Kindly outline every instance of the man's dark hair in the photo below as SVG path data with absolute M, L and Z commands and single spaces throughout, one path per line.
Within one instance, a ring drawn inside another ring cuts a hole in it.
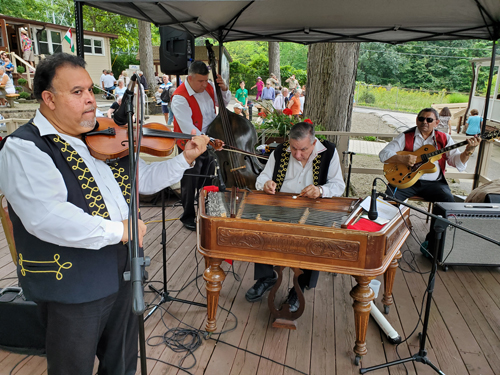
M 292 126 L 289 133 L 289 138 L 292 139 L 300 141 L 301 140 L 307 137 L 309 137 L 311 144 L 314 142 L 315 138 L 315 134 L 314 125 L 306 122 L 299 122 Z
M 205 76 L 209 74 L 209 71 L 207 66 L 204 62 L 200 61 L 194 61 L 190 66 L 188 70 L 188 75 L 193 76 L 197 74 Z
M 36 68 L 36 72 L 34 78 L 34 95 L 37 100 L 42 100 L 42 92 L 49 89 L 52 87 L 52 82 L 58 68 L 67 65 L 74 67 L 80 67 L 85 69 L 86 62 L 80 57 L 75 55 L 64 53 L 56 53 L 58 54 L 51 55 L 40 61 Z
M 428 112 L 432 112 L 437 120 L 439 119 L 439 115 L 436 109 L 432 108 L 424 108 L 418 113 L 417 117 L 421 116 L 422 114 L 423 113 Z

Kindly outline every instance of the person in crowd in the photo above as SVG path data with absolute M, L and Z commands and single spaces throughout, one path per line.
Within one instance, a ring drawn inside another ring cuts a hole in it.
M 122 97 L 124 94 L 126 90 L 123 79 L 118 79 L 117 83 L 118 85 L 115 89 L 115 97 L 118 98 Z
M 159 86 L 158 85 L 157 90 L 154 95 L 156 101 L 156 105 L 159 106 L 163 105 L 162 104 L 161 95 L 163 91 L 163 89 Z M 168 117 L 168 114 L 167 115 Z
M 125 70 L 123 70 L 120 75 L 118 79 L 119 80 L 123 80 L 125 88 L 128 84 L 130 80 L 127 73 Z
M 451 125 L 450 121 L 451 117 L 451 112 L 448 107 L 444 107 L 439 113 L 439 123 L 436 129 L 440 131 L 445 132 L 451 135 Z
M 139 83 L 143 85 L 144 90 L 148 90 L 148 84 L 146 78 L 143 73 L 143 72 L 139 70 L 137 73 L 139 77 Z
M 285 82 L 289 83 L 289 90 L 290 94 L 289 95 L 289 99 L 291 99 L 294 94 L 295 90 L 299 85 L 299 83 L 297 79 L 296 80 L 295 75 L 290 76 Z
M 173 124 L 174 117 L 174 113 L 172 107 L 172 98 L 174 93 L 177 88 L 176 81 L 174 77 L 172 84 L 169 88 L 169 96 L 170 100 L 168 104 L 168 109 L 169 113 L 168 114 L 168 118 L 167 125 L 170 126 Z
M 106 99 L 108 99 L 108 100 L 113 98 L 112 94 L 114 89 L 115 89 L 115 82 L 116 82 L 111 70 L 107 70 L 104 78 L 103 81 L 104 88 L 107 93 L 106 95 Z
M 11 78 L 6 74 L 5 70 L 5 66 L 0 66 L 0 85 L 4 86 L 4 91 L 5 89 L 6 94 L 15 94 L 16 91 Z M 5 97 L 0 96 L 0 105 L 5 106 L 6 106 L 6 101 Z
M 302 112 L 301 111 L 301 100 L 300 102 L 301 89 L 296 89 L 294 95 L 289 101 L 287 107 L 287 108 L 291 109 L 292 113 L 293 114 L 291 115 L 298 119 Z
M 209 81 L 209 69 L 203 61 L 195 61 L 189 66 L 187 79 L 175 91 L 172 97 L 172 108 L 174 112 L 174 131 L 189 134 L 194 131 L 198 134 L 205 132 L 216 116 L 215 106 L 220 105 L 225 107 L 231 99 L 231 93 L 221 76 L 217 75 L 216 81 L 221 90 L 224 103 L 218 103 L 214 84 Z M 190 174 L 203 175 L 211 175 L 214 170 L 214 165 L 207 151 L 198 158 L 193 168 L 184 175 L 181 181 L 181 199 L 184 210 L 181 220 L 186 228 L 190 230 L 196 230 L 195 220 L 196 214 L 194 207 L 196 191 L 209 182 L 207 178 L 190 176 Z M 180 140 L 176 143 L 182 151 L 184 148 L 184 141 Z
M 466 122 L 467 126 L 466 131 L 466 135 L 473 136 L 473 135 L 477 135 L 481 133 L 481 125 L 483 121 L 483 119 L 479 114 L 478 110 L 477 109 L 473 109 L 470 111 L 470 115 Z
M 248 90 L 245 89 L 245 82 L 241 80 L 240 84 L 240 88 L 236 91 L 235 98 L 236 103 L 241 105 L 241 109 L 247 119 L 249 118 L 248 107 L 247 108 L 248 96 Z
M 158 72 L 155 71 L 154 73 L 155 79 L 155 81 L 157 85 L 161 85 L 163 82 L 162 78 L 160 77 L 159 76 Z
M 113 115 L 115 111 L 119 108 L 122 102 L 122 96 L 120 97 L 118 97 L 116 101 L 112 103 L 110 107 L 107 112 L 107 117 L 109 118 L 113 118 Z
M 276 88 L 280 86 L 280 85 L 279 81 L 274 73 L 271 73 L 269 78 L 267 79 L 266 83 L 269 82 L 270 82 L 272 88 L 276 89 Z
M 288 142 L 280 145 L 272 152 L 264 169 L 256 181 L 256 190 L 262 190 L 269 195 L 278 192 L 294 193 L 310 199 L 329 198 L 342 195 L 346 186 L 343 180 L 339 156 L 335 144 L 328 141 L 321 141 L 315 137 L 314 125 L 306 122 L 299 122 L 290 129 Z M 272 265 L 255 264 L 254 275 L 256 282 L 247 292 L 245 296 L 248 302 L 254 302 L 262 299 L 264 293 L 272 288 L 278 279 Z M 299 285 L 303 293 L 305 287 L 314 288 L 318 279 L 319 271 L 304 270 L 303 274 L 299 276 Z M 291 312 L 297 311 L 300 306 L 296 291 L 293 287 L 289 293 L 287 300 Z M 278 176 L 285 174 L 284 180 L 279 181 Z
M 105 76 L 106 78 L 107 73 L 107 69 L 103 69 L 100 79 L 100 87 L 104 90 L 105 90 L 104 81 Z
M 284 103 L 286 109 L 288 107 L 289 99 L 289 92 L 288 88 L 284 87 L 283 88 L 282 92 L 284 99 Z
M 243 107 L 240 103 L 236 103 L 233 107 L 233 111 L 238 115 L 245 116 L 245 113 L 243 113 Z
M 162 92 L 165 90 L 170 91 L 169 94 L 169 100 L 167 101 L 162 101 L 161 99 L 162 111 L 165 119 L 165 123 L 168 125 L 169 120 L 170 112 L 169 104 L 171 100 L 172 93 L 170 90 L 171 86 L 172 88 L 172 84 L 169 80 L 169 76 L 164 74 L 162 77 L 162 83 L 160 86 L 161 90 L 162 88 Z
M 261 98 L 264 86 L 264 84 L 261 77 L 257 77 L 257 80 L 255 85 L 250 88 L 252 89 L 256 87 L 257 89 L 256 100 L 258 100 Z
M 282 94 L 281 87 L 275 92 L 276 94 L 275 99 L 273 102 L 273 106 L 276 112 L 280 114 L 282 113 L 285 108 L 285 99 L 283 95 Z
M 302 117 L 304 112 L 305 94 L 305 84 L 301 90 L 299 98 L 300 102 L 300 114 Z
M 5 72 L 10 78 L 12 81 L 13 79 L 14 65 L 13 65 L 8 56 L 6 53 L 4 53 L 2 58 L 4 62 Z
M 5 51 L 0 51 L 0 66 L 4 66 L 5 64 L 4 58 L 6 54 Z
M 262 105 L 267 111 L 272 112 L 273 108 L 273 102 L 275 98 L 275 89 L 272 87 L 270 82 L 267 82 L 265 87 L 262 92 Z
M 126 244 L 129 240 L 129 206 L 126 199 L 130 196 L 130 181 L 124 178 L 130 173 L 128 156 L 110 165 L 91 156 L 82 135 L 94 129 L 96 122 L 96 106 L 92 80 L 85 68 L 85 62 L 81 57 L 64 53 L 58 53 L 41 60 L 34 77 L 34 95 L 40 105 L 33 119 L 18 129 L 0 143 L 0 188 L 9 202 L 9 214 L 12 221 L 18 259 L 18 276 L 25 298 L 35 301 L 47 333 L 45 345 L 48 374 L 90 375 L 96 372 L 102 375 L 122 374 L 131 375 L 136 373 L 138 346 L 138 318 L 133 312 L 132 285 L 124 277 L 124 272 L 130 269 L 129 252 Z M 138 159 L 139 191 L 144 194 L 152 194 L 176 183 L 199 155 L 205 152 L 209 137 L 197 135 L 185 145 L 184 153 L 170 160 L 148 164 Z M 140 247 L 147 229 L 145 224 L 139 219 L 137 238 Z M 95 372 L 94 367 L 96 356 L 99 362 Z
M 34 65 L 34 56 L 32 42 L 28 35 L 28 31 L 26 29 L 22 28 L 21 29 L 21 45 L 23 52 L 23 59 L 31 64 L 32 68 Z

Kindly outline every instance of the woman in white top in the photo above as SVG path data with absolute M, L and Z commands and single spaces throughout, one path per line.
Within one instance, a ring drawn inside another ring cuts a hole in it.
M 115 88 L 115 94 L 117 100 L 120 97 L 122 97 L 126 90 L 126 88 L 122 79 L 119 79 L 118 82 L 118 87 Z
M 0 66 L 0 85 L 5 87 L 4 88 L 5 92 L 8 94 L 15 94 L 15 88 L 12 81 L 9 76 L 5 73 L 5 68 L 4 66 Z M 0 102 L 1 106 L 6 104 L 5 96 L 4 98 L 3 93 L 0 93 Z

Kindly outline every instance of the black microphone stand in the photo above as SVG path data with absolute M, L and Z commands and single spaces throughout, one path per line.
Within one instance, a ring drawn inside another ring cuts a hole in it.
M 439 246 L 443 233 L 449 225 L 469 233 L 493 243 L 500 245 L 500 242 L 461 226 L 441 217 L 415 207 L 405 202 L 383 193 L 377 193 L 378 195 L 410 208 L 435 219 L 433 227 L 436 235 L 433 245 L 433 260 L 427 288 L 427 297 L 422 331 L 420 335 L 420 344 L 418 353 L 414 354 L 413 356 L 390 362 L 366 368 L 360 368 L 360 374 L 364 374 L 368 372 L 412 361 L 422 363 L 430 366 L 433 370 L 439 374 L 446 375 L 431 362 L 427 356 L 426 344 L 429 319 L 432 302 L 432 298 L 435 282 L 437 267 L 437 257 Z
M 136 154 L 134 148 L 133 104 L 133 93 L 128 93 L 129 96 L 126 101 L 126 111 L 128 122 L 129 156 L 130 179 L 131 183 L 131 195 L 129 207 L 129 255 L 131 260 L 130 267 L 130 272 L 124 272 L 124 278 L 130 280 L 132 289 L 133 306 L 132 309 L 134 314 L 138 316 L 141 371 L 141 375 L 147 375 L 146 356 L 145 335 L 143 315 L 145 308 L 143 282 L 145 278 L 145 267 L 149 265 L 149 257 L 141 257 L 139 252 L 138 209 L 137 193 L 138 189 L 136 175 L 135 173 L 137 166 Z M 138 93 L 140 97 L 142 94 L 139 85 Z

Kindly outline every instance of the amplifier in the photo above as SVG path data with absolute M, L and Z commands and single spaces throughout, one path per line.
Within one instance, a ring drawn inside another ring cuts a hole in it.
M 446 230 L 443 234 L 441 243 L 438 249 L 438 261 L 446 270 L 446 266 L 451 265 L 492 266 L 500 266 L 500 246 L 490 242 L 454 227 L 448 226 Z M 433 213 L 447 219 L 452 222 L 488 237 L 500 241 L 500 203 L 485 203 L 443 202 L 434 204 Z

